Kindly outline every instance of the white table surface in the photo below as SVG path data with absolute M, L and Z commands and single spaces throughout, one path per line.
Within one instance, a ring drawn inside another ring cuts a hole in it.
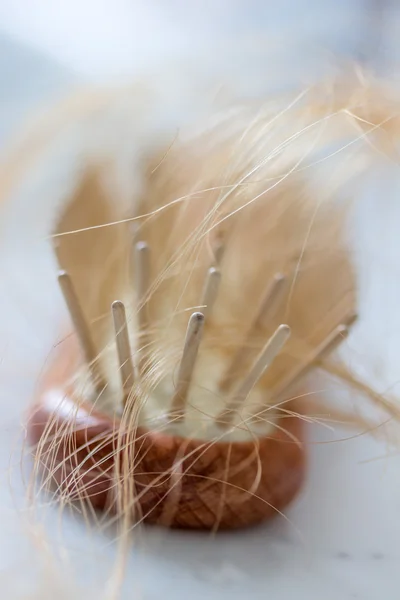
M 387 456 L 387 447 L 364 436 L 338 443 L 311 443 L 332 441 L 333 433 L 320 429 L 311 432 L 309 478 L 301 495 L 287 513 L 288 521 L 277 519 L 273 524 L 245 532 L 216 536 L 161 532 L 148 529 L 133 533 L 137 543 L 130 553 L 121 597 L 125 599 L 206 598 L 297 600 L 344 600 L 356 598 L 364 600 L 399 600 L 398 577 L 400 558 L 400 453 Z M 67 518 L 61 532 L 56 506 L 47 510 L 47 532 L 64 554 L 63 572 L 53 580 L 45 569 L 55 551 L 46 554 L 29 528 L 22 511 L 24 486 L 21 479 L 20 454 L 22 412 L 30 397 L 38 372 L 53 339 L 52 332 L 62 310 L 46 255 L 34 248 L 27 248 L 24 257 L 21 251 L 21 232 L 17 230 L 9 236 L 12 240 L 0 258 L 1 288 L 0 309 L 0 434 L 0 585 L 4 585 L 5 600 L 34 587 L 31 578 L 38 574 L 46 582 L 47 592 L 38 590 L 37 598 L 94 598 L 105 591 L 105 581 L 115 553 L 109 537 L 95 531 L 89 535 L 79 518 Z M 58 95 L 79 79 L 126 76 L 145 64 L 146 52 L 137 50 L 150 47 L 145 34 L 134 43 L 124 13 L 134 3 L 115 2 L 113 11 L 107 2 L 99 2 L 99 23 L 94 32 L 88 25 L 94 3 L 79 2 L 86 43 L 65 34 L 77 17 L 76 3 L 54 3 L 35 0 L 30 11 L 25 2 L 1 3 L 0 12 L 2 28 L 14 38 L 0 37 L 0 137 L 8 136 L 33 107 Z M 355 233 L 356 246 L 361 250 L 360 269 L 362 323 L 350 341 L 352 350 L 367 356 L 380 369 L 383 383 L 392 386 L 399 378 L 400 314 L 397 303 L 400 296 L 400 247 L 398 237 L 400 219 L 397 168 L 390 168 L 383 177 L 368 177 L 362 209 Z M 325 12 L 314 2 L 314 27 L 318 41 L 327 36 L 327 45 L 356 48 L 360 38 L 358 11 L 362 2 L 355 2 L 350 9 L 344 2 L 328 3 Z M 252 4 L 254 21 L 269 27 L 271 18 L 261 3 L 237 3 L 224 27 L 232 32 Z M 184 2 L 172 2 L 173 12 L 163 17 L 172 31 L 179 29 L 177 17 L 203 23 L 200 39 L 209 25 L 199 9 L 188 16 L 182 13 Z M 218 2 L 214 14 L 221 19 L 227 3 Z M 80 580 L 85 591 L 71 591 L 72 579 Z M 116 44 L 117 36 L 121 43 L 106 52 L 100 41 Z M 143 23 L 153 23 L 148 4 Z M 386 216 L 378 205 L 377 198 L 385 198 Z M 306 24 L 308 17 L 300 10 L 296 19 Z M 158 29 L 162 33 L 167 27 L 159 16 Z M 339 430 L 334 435 L 348 437 L 349 433 Z M 45 302 L 46 310 L 38 310 L 38 302 Z M 215 19 L 215 32 L 223 28 Z M 27 274 L 21 287 L 21 272 Z M 153 47 L 152 59 L 160 50 Z M 136 22 L 134 31 L 142 30 Z

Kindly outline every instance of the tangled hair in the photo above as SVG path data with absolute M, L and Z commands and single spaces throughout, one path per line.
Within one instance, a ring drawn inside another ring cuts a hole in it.
M 264 401 L 257 417 L 266 427 L 286 430 L 285 421 L 293 418 L 318 425 L 339 423 L 378 435 L 389 434 L 382 424 L 399 422 L 400 410 L 395 399 L 382 394 L 357 375 L 340 353 L 314 357 L 313 370 L 287 390 L 282 384 L 344 322 L 353 322 L 359 309 L 357 266 L 349 235 L 349 224 L 365 172 L 382 162 L 396 161 L 399 120 L 396 91 L 358 72 L 293 93 L 286 93 L 268 100 L 223 98 L 211 93 L 193 99 L 143 84 L 125 90 L 84 92 L 50 114 L 10 153 L 2 169 L 3 227 L 25 215 L 30 224 L 24 231 L 30 241 L 43 237 L 53 253 L 51 269 L 61 268 L 69 273 L 89 326 L 96 352 L 97 374 L 104 378 L 108 393 L 101 393 L 91 367 L 83 362 L 62 308 L 59 313 L 59 330 L 48 360 L 51 367 L 54 353 L 67 356 L 62 376 L 74 395 L 75 417 L 60 425 L 54 416 L 36 440 L 34 469 L 28 486 L 30 507 L 36 506 L 45 491 L 63 510 L 67 506 L 83 515 L 88 526 L 116 526 L 120 551 L 104 597 L 118 597 L 133 529 L 146 517 L 140 499 L 157 486 L 180 485 L 171 474 L 165 483 L 165 472 L 149 473 L 140 491 L 136 488 L 137 474 L 133 472 L 143 427 L 151 430 L 160 426 L 150 410 L 143 422 L 142 413 L 161 385 L 173 391 L 190 311 L 201 310 L 202 289 L 209 267 L 217 261 L 218 248 L 224 247 L 219 294 L 206 324 L 189 407 L 193 437 L 200 435 L 204 415 L 215 417 L 221 407 L 216 385 L 243 344 L 247 352 L 233 376 L 238 381 L 280 323 L 288 323 L 293 335 L 257 384 L 255 406 Z M 124 301 L 135 364 L 140 358 L 145 364 L 140 387 L 129 395 L 123 409 L 110 306 L 116 299 Z M 82 471 L 82 447 L 76 447 L 76 430 L 82 427 L 79 411 L 89 404 L 111 417 L 120 409 L 117 428 L 86 443 L 89 454 L 99 460 Z M 112 501 L 99 517 L 95 502 L 88 502 L 87 474 L 93 473 L 91 484 L 96 489 L 100 461 L 112 479 Z M 138 267 L 131 255 L 134 243 L 145 240 L 151 250 L 149 285 L 144 298 L 134 298 Z M 284 274 L 287 284 L 278 306 L 257 323 L 257 330 L 249 337 L 267 286 L 277 274 Z M 351 403 L 335 404 L 337 384 L 350 390 Z M 150 324 L 145 336 L 137 327 L 138 314 L 145 306 Z M 204 441 L 205 449 L 219 442 L 217 435 Z M 236 422 L 238 429 L 248 427 L 241 415 Z M 110 442 L 113 454 L 125 457 L 112 462 Z M 252 440 L 257 464 L 257 439 Z M 257 493 L 256 477 L 250 488 Z M 213 398 L 202 405 L 207 393 Z

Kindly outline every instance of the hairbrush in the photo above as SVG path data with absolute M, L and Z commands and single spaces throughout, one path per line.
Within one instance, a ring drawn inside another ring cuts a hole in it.
M 337 107 L 322 96 L 300 95 L 293 102 L 247 103 L 191 113 L 178 132 L 148 118 L 141 94 L 99 96 L 77 103 L 50 123 L 63 162 L 68 130 L 59 123 L 77 124 L 79 169 L 68 176 L 67 191 L 55 200 L 50 225 L 55 270 L 68 311 L 38 386 L 28 420 L 28 435 L 34 447 L 35 473 L 44 487 L 55 487 L 61 502 L 71 502 L 136 522 L 154 523 L 168 527 L 215 530 L 236 528 L 261 522 L 285 510 L 300 492 L 307 473 L 307 424 L 318 406 L 326 406 L 327 392 L 315 392 L 315 375 L 322 369 L 398 418 L 395 407 L 356 378 L 334 355 L 357 319 L 357 274 L 347 237 L 348 200 L 341 189 L 368 164 L 365 151 L 354 161 L 353 145 L 369 133 L 387 147 L 380 114 L 368 114 L 373 88 L 359 89 L 353 95 L 345 85 L 336 89 Z
M 37 464 L 65 500 L 82 501 L 99 510 L 131 515 L 132 519 L 172 527 L 200 529 L 231 529 L 260 522 L 284 510 L 300 491 L 307 471 L 304 401 L 309 391 L 308 375 L 342 342 L 356 318 L 355 276 L 343 233 L 343 210 L 332 201 L 313 197 L 302 176 L 281 177 L 282 166 L 261 165 L 248 175 L 256 155 L 232 169 L 232 141 L 202 141 L 204 147 L 177 143 L 151 165 L 135 218 L 117 221 L 114 204 L 103 191 L 98 173 L 89 171 L 61 214 L 54 232 L 60 286 L 69 310 L 71 326 L 65 321 L 65 334 L 50 356 L 29 421 L 29 435 L 36 448 Z M 193 189 L 193 165 L 205 159 L 200 187 Z M 281 176 L 280 186 L 271 185 L 264 198 L 266 182 Z

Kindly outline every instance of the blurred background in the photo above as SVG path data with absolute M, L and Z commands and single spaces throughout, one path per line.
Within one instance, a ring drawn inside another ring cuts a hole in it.
M 340 65 L 357 62 L 395 80 L 400 56 L 400 3 L 396 0 L 178 0 L 0 0 L 0 145 L 2 149 L 31 116 L 75 88 L 88 83 L 124 83 L 157 65 L 194 62 L 199 69 L 237 76 L 243 86 L 264 91 L 304 83 Z M 174 533 L 161 539 L 157 532 L 148 532 L 145 542 L 141 539 L 129 560 L 121 597 L 125 599 L 193 598 L 244 598 L 284 600 L 378 600 L 398 600 L 398 566 L 400 559 L 400 457 L 385 457 L 385 449 L 371 440 L 351 440 L 338 444 L 320 442 L 311 452 L 310 477 L 304 493 L 289 513 L 290 523 L 279 519 L 270 527 L 215 539 Z M 111 541 L 96 533 L 88 534 L 78 519 L 70 519 L 63 530 L 56 514 L 50 515 L 49 530 L 56 538 L 62 528 L 65 573 L 61 584 L 49 575 L 54 550 L 41 547 L 46 558 L 36 570 L 37 539 L 27 537 L 18 497 L 22 489 L 16 455 L 10 461 L 10 450 L 16 446 L 20 428 L 21 404 L 10 402 L 10 390 L 19 397 L 30 398 L 32 381 L 2 367 L 0 386 L 2 405 L 11 409 L 0 425 L 0 596 L 5 599 L 28 598 L 38 574 L 47 581 L 34 598 L 94 598 L 105 589 L 107 573 L 114 556 Z M 358 337 L 362 347 L 373 346 L 372 333 L 380 340 L 386 315 L 398 311 L 399 286 L 395 287 L 400 256 L 398 237 L 399 212 L 391 202 L 386 219 L 376 207 L 376 196 L 398 197 L 398 182 L 369 181 L 365 204 L 374 226 L 362 223 L 357 232 L 367 266 L 391 265 L 384 284 L 376 286 L 364 301 L 366 317 L 371 316 L 370 326 Z M 11 353 L 11 328 L 5 327 L 9 314 L 2 304 L 0 326 L 3 353 Z M 391 347 L 392 374 L 400 380 L 397 360 L 400 321 L 394 339 L 385 338 L 384 352 Z M 81 574 L 85 592 L 68 594 L 71 575 Z M 379 251 L 384 238 L 390 247 L 391 259 Z M 12 284 L 2 275 L 3 292 L 12 290 Z M 380 313 L 380 319 L 373 321 L 372 312 Z M 9 291 L 11 305 L 16 291 Z
M 4 137 L 20 119 L 40 101 L 47 100 L 81 80 L 105 81 L 126 79 L 160 61 L 192 56 L 199 57 L 213 69 L 218 64 L 222 70 L 234 70 L 256 80 L 268 81 L 271 86 L 305 78 L 318 71 L 323 72 L 332 61 L 359 61 L 386 73 L 393 72 L 400 56 L 398 37 L 400 14 L 396 0 L 284 0 L 277 2 L 253 0 L 69 0 L 1 0 L 0 5 L 0 61 L 1 95 L 0 136 Z

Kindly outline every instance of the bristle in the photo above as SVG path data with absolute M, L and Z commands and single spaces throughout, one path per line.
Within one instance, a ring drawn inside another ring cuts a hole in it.
M 205 317 L 209 317 L 218 294 L 218 291 L 221 279 L 221 273 L 218 269 L 214 267 L 210 267 L 208 271 L 203 290 L 201 302 L 202 311 Z
M 275 358 L 289 338 L 291 333 L 290 327 L 282 323 L 277 329 L 265 346 L 251 368 L 249 372 L 232 396 L 223 412 L 217 419 L 218 424 L 222 427 L 229 426 L 233 418 L 235 410 L 243 406 L 246 399 L 253 388 L 262 376 L 265 371 Z
M 340 325 L 334 329 L 320 345 L 314 350 L 284 379 L 279 384 L 272 392 L 273 397 L 278 397 L 287 389 L 299 379 L 305 376 L 310 369 L 314 366 L 316 362 L 322 360 L 325 356 L 333 351 L 349 334 L 349 325 Z M 350 322 L 354 316 L 352 314 Z
M 123 403 L 125 404 L 132 389 L 134 381 L 134 369 L 131 354 L 131 349 L 126 318 L 125 305 L 119 300 L 113 302 L 112 307 L 112 312 L 115 334 L 116 344 L 120 368 L 120 372 L 123 395 Z
M 141 376 L 145 373 L 148 362 L 146 355 L 150 341 L 149 332 L 149 321 L 147 296 L 150 288 L 150 249 L 147 243 L 143 241 L 138 241 L 135 246 L 135 284 L 137 297 L 138 311 L 139 347 L 139 373 Z
M 246 339 L 235 355 L 223 378 L 220 383 L 220 391 L 225 392 L 229 390 L 239 369 L 246 359 L 250 343 L 265 318 L 275 307 L 282 291 L 286 280 L 285 276 L 280 273 L 277 273 L 267 288 L 262 300 L 256 316 L 247 334 Z
M 96 360 L 97 352 L 91 335 L 90 330 L 82 309 L 70 276 L 66 271 L 61 271 L 58 276 L 58 280 L 66 303 L 86 361 L 92 375 L 94 385 L 98 393 L 101 393 L 105 386 L 103 379 L 99 371 Z
M 176 390 L 171 403 L 171 414 L 175 419 L 180 420 L 184 419 L 186 403 L 195 366 L 204 326 L 204 314 L 197 312 L 192 314 L 189 320 L 182 357 L 179 368 Z

